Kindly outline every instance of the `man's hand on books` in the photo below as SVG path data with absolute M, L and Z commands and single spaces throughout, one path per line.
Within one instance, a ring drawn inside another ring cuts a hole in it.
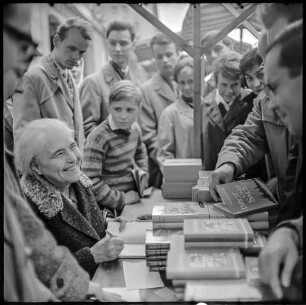
M 216 185 L 227 183 L 233 181 L 235 169 L 234 165 L 231 163 L 225 163 L 211 173 L 209 177 L 209 190 L 211 194 L 211 195 L 216 202 L 221 201 L 218 194 L 216 189 Z
M 129 191 L 125 193 L 125 205 L 133 204 L 139 202 L 140 200 L 140 198 L 139 193 L 132 190 L 133 191 Z
M 259 258 L 259 272 L 261 281 L 270 285 L 274 293 L 279 299 L 283 297 L 282 285 L 285 288 L 289 287 L 291 283 L 292 274 L 295 266 L 298 260 L 298 251 L 296 243 L 297 236 L 295 231 L 287 227 L 281 227 L 272 234 L 266 246 L 262 251 Z

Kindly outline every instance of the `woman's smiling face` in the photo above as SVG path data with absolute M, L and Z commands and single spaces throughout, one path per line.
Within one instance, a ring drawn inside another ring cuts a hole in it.
M 63 133 L 57 133 L 53 132 L 48 134 L 47 142 L 40 154 L 36 158 L 35 162 L 37 167 L 35 172 L 42 176 L 51 183 L 61 190 L 73 183 L 77 182 L 80 178 L 81 174 L 80 168 L 81 158 L 81 153 L 72 135 L 66 131 L 61 132 Z

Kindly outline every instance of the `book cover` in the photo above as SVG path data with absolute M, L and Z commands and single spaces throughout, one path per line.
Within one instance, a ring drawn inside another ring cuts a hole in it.
M 186 279 L 227 278 L 240 278 L 245 277 L 245 267 L 242 255 L 241 254 L 238 249 L 230 248 L 185 249 L 184 244 L 184 236 L 181 235 L 171 236 L 171 245 L 167 260 L 167 267 L 166 271 L 167 279 Z
M 183 233 L 184 231 L 185 241 L 252 241 L 254 238 L 254 233 L 247 219 L 238 218 L 236 219 L 185 219 Z
M 145 252 L 146 257 L 155 256 L 160 256 L 167 255 L 167 254 L 169 250 L 170 249 L 146 249 Z
M 137 169 L 133 169 L 132 172 L 135 182 L 137 190 L 141 198 L 150 196 L 152 191 L 152 188 L 147 188 L 148 182 L 148 174 L 144 171 L 139 168 Z
M 198 218 L 209 218 L 209 213 L 207 207 L 203 203 L 193 202 L 172 202 L 170 203 L 159 203 L 154 205 L 152 212 L 152 219 L 153 223 L 158 222 L 164 223 L 167 222 L 183 222 L 184 219 L 193 218 L 191 219 Z
M 167 254 L 163 255 L 150 255 L 146 256 L 146 260 L 149 261 L 165 261 L 167 258 Z
M 191 158 L 189 159 L 165 159 L 163 163 L 163 167 L 164 173 L 163 172 L 164 180 L 167 182 L 176 182 L 174 181 L 181 182 L 187 182 L 187 181 L 196 183 L 198 178 L 198 173 L 202 168 L 202 162 L 200 158 Z
M 229 183 L 217 185 L 216 187 L 219 194 L 223 202 L 214 204 L 215 207 L 231 217 L 239 217 L 279 206 L 272 194 L 266 186 L 260 179 L 256 178 L 250 179 L 235 181 Z
M 146 250 L 155 249 L 169 249 L 170 247 L 170 239 L 172 235 L 181 235 L 183 234 L 183 230 L 182 230 L 160 229 L 162 230 L 146 230 L 145 242 L 145 246 Z
M 225 280 L 210 280 L 186 281 L 184 301 L 196 301 L 196 302 L 204 300 L 208 302 L 225 302 L 235 302 L 259 301 L 263 299 L 262 293 L 259 287 L 254 286 L 250 285 L 243 279 L 227 279 Z

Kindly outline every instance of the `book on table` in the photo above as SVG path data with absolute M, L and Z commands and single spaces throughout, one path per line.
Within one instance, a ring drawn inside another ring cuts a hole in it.
M 200 158 L 190 158 L 188 159 L 165 159 L 163 163 L 163 174 L 165 182 L 187 182 L 187 181 L 196 183 L 198 178 L 199 172 L 202 168 L 202 162 Z
M 183 199 L 191 199 L 192 195 L 192 188 L 196 183 L 197 182 L 189 181 L 164 181 L 164 179 L 161 187 L 162 189 L 162 195 L 164 198 Z
M 183 220 L 189 218 L 209 218 L 209 213 L 207 207 L 203 203 L 193 202 L 173 202 L 169 203 L 158 203 L 153 206 L 152 213 L 152 219 L 153 223 L 179 223 L 179 222 L 183 223 Z
M 265 210 L 277 207 L 278 203 L 264 183 L 264 182 L 257 178 L 253 178 L 251 179 L 242 180 L 234 181 L 229 183 L 217 185 L 216 187 L 219 194 L 222 200 L 222 202 L 214 204 L 214 207 L 219 210 L 220 210 L 230 217 L 240 217 Z
M 183 230 L 162 229 L 160 230 L 146 230 L 145 243 L 145 247 L 146 251 L 149 250 L 155 250 L 170 249 L 170 244 L 171 236 L 174 235 L 181 235 L 183 234 Z
M 138 192 L 141 198 L 150 196 L 152 192 L 152 187 L 148 187 L 147 189 L 147 184 L 148 174 L 144 171 L 142 169 L 138 168 L 139 169 L 133 169 L 132 172 L 136 186 Z
M 231 219 L 226 219 L 185 219 L 184 222 L 184 230 L 183 228 L 184 236 L 186 241 L 204 241 L 242 241 L 246 242 L 254 240 L 254 232 L 249 223 L 247 219 L 243 218 Z
M 171 237 L 171 245 L 167 260 L 166 274 L 168 279 L 204 279 L 209 278 L 213 279 L 222 278 L 241 278 L 245 277 L 245 267 L 242 255 L 238 249 L 232 248 L 214 248 L 192 249 L 185 249 L 184 242 L 184 235 L 175 235 Z

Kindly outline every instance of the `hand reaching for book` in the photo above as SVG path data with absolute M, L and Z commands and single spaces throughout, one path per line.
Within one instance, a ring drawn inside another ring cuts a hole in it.
M 235 166 L 231 163 L 225 163 L 211 173 L 209 177 L 209 190 L 211 194 L 211 195 L 216 202 L 221 201 L 218 194 L 216 189 L 216 185 L 227 183 L 233 181 L 235 170 Z
M 133 191 L 129 191 L 125 193 L 125 204 L 127 205 L 136 203 L 140 201 L 140 197 L 138 193 L 138 192 Z
M 93 246 L 90 249 L 96 263 L 111 261 L 116 259 L 123 249 L 124 247 L 124 242 L 122 239 L 118 238 L 110 238 L 109 236 L 105 236 L 104 238 L 99 241 Z
M 89 282 L 88 295 L 93 296 L 97 301 L 104 302 L 123 302 L 121 296 L 115 293 L 111 293 L 109 292 L 103 291 L 102 287 L 98 284 L 93 282 Z
M 296 234 L 291 228 L 281 227 L 272 234 L 266 246 L 262 251 L 259 258 L 259 270 L 261 281 L 270 285 L 274 293 L 279 299 L 283 297 L 283 289 L 290 286 L 294 268 L 298 260 L 297 240 L 298 238 Z

